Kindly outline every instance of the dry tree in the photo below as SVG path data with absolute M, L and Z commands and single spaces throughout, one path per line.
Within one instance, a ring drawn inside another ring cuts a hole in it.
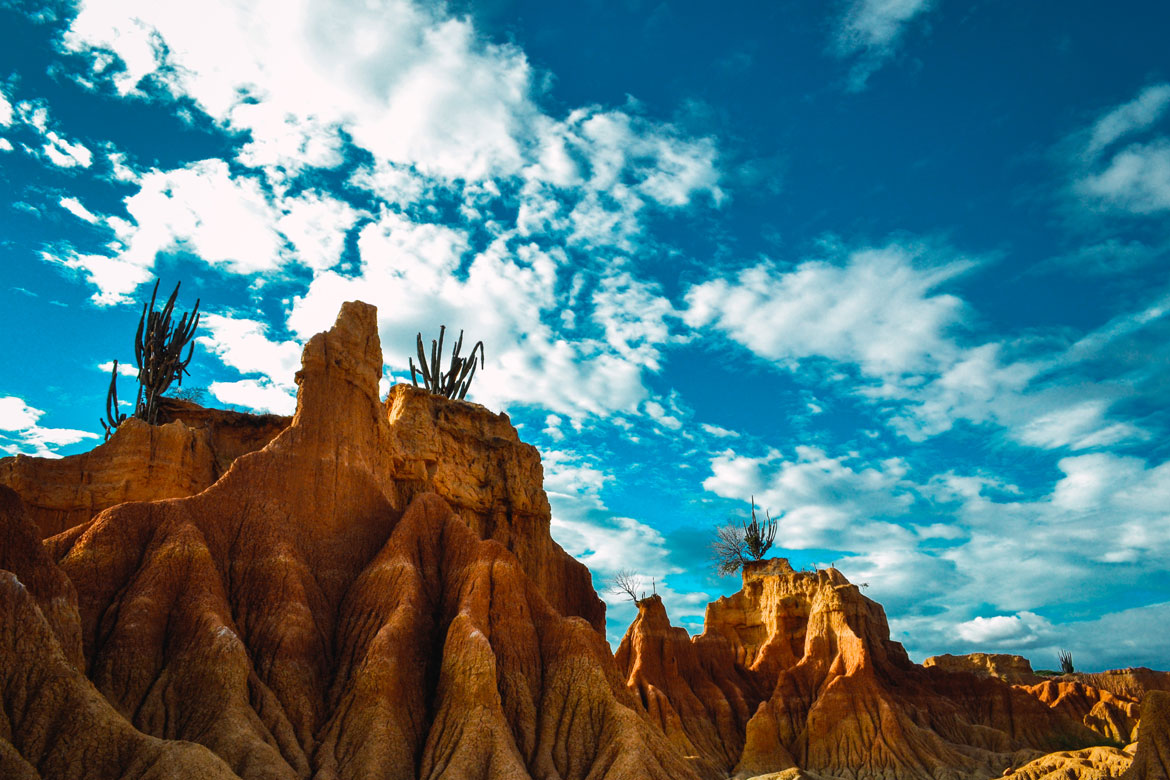
M 714 540 L 711 544 L 712 557 L 719 573 L 723 575 L 733 574 L 748 562 L 761 560 L 773 545 L 778 528 L 776 519 L 771 518 L 770 513 L 766 511 L 765 518 L 762 522 L 758 519 L 753 495 L 751 502 L 751 523 L 744 520 L 739 524 L 732 523 L 717 527 Z
M 135 354 L 138 370 L 137 378 L 139 383 L 134 415 L 150 424 L 157 424 L 160 398 L 176 381 L 180 387 L 183 375 L 188 374 L 187 367 L 192 359 L 194 346 L 192 341 L 200 319 L 198 298 L 192 311 L 182 315 L 176 324 L 171 320 L 181 283 L 177 285 L 160 312 L 155 309 L 159 282 L 156 281 L 149 304 L 144 303 L 135 338 Z M 127 417 L 119 411 L 116 384 L 118 364 L 114 361 L 107 397 L 106 419 L 101 421 L 107 439 Z
M 479 355 L 479 368 L 484 366 L 484 348 L 482 340 L 475 343 L 467 357 L 460 357 L 463 341 L 463 333 L 462 329 L 452 352 L 450 367 L 446 373 L 442 371 L 442 356 L 445 325 L 442 325 L 438 340 L 432 340 L 430 361 L 428 362 L 421 334 L 417 333 L 416 344 L 420 365 L 416 368 L 413 359 L 409 360 L 412 382 L 417 388 L 419 375 L 421 372 L 425 388 L 432 393 L 452 399 L 462 400 L 466 395 L 476 371 L 476 356 L 477 350 Z
M 643 577 L 632 570 L 628 569 L 622 569 L 615 573 L 611 579 L 609 585 L 609 590 L 615 593 L 623 593 L 627 595 L 637 604 L 640 600 L 638 593 L 639 588 L 644 586 Z

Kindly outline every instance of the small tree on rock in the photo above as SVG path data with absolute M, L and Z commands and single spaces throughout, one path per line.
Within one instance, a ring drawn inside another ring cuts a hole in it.
M 623 593 L 630 597 L 636 604 L 639 600 L 638 589 L 644 586 L 643 578 L 631 569 L 623 569 L 616 572 L 610 581 L 610 590 L 615 593 Z
M 766 510 L 763 522 L 758 519 L 753 495 L 751 503 L 750 523 L 745 520 L 738 524 L 733 523 L 718 527 L 716 531 L 716 537 L 711 546 L 713 556 L 716 567 L 720 574 L 727 575 L 734 573 L 743 567 L 746 562 L 761 560 L 773 545 L 778 529 L 777 522 Z

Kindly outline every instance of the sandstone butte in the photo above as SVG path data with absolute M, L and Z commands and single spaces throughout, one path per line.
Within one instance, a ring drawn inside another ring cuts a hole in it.
M 539 454 L 519 439 L 507 416 L 400 385 L 378 400 L 382 362 L 373 307 L 349 302 L 332 328 L 305 347 L 294 418 L 253 417 L 172 402 L 162 426 L 128 422 L 93 452 L 56 461 L 19 457 L 0 463 L 0 778 L 392 778 L 602 780 L 735 777 L 958 780 L 1015 772 L 1020 778 L 1166 778 L 1166 708 L 1158 674 L 1140 669 L 1018 687 L 1006 682 L 1009 662 L 951 663 L 951 671 L 914 665 L 890 637 L 883 610 L 835 571 L 795 572 L 780 560 L 747 566 L 743 591 L 710 604 L 700 637 L 671 626 L 659 598 L 646 599 L 614 658 L 603 637 L 604 611 L 587 571 L 554 543 Z M 1100 745 L 1133 734 L 1136 702 L 1145 695 L 1136 755 Z
M 1029 767 L 1018 780 L 1033 780 L 1053 772 L 1069 779 L 1119 775 L 1128 769 L 1133 756 L 1108 744 L 1128 742 L 1137 722 L 1137 703 L 1076 681 L 1048 682 L 1034 686 L 1014 685 L 988 672 L 986 659 L 922 666 L 912 663 L 900 644 L 891 640 L 884 610 L 833 569 L 799 573 L 781 559 L 748 564 L 743 571 L 743 590 L 708 605 L 703 632 L 694 638 L 671 624 L 657 595 L 638 602 L 638 614 L 616 652 L 617 666 L 661 730 L 705 777 L 812 777 L 944 780 L 992 777 Z M 1060 759 L 1059 750 L 1092 746 L 1093 755 Z M 1024 671 L 1018 663 L 1002 662 L 995 668 Z M 1048 765 L 1028 763 L 1048 757 Z

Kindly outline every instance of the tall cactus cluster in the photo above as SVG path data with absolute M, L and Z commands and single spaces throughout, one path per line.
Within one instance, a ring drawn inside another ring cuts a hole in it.
M 440 328 L 439 340 L 432 340 L 430 361 L 428 362 L 421 334 L 417 334 L 417 349 L 420 365 L 417 369 L 412 359 L 409 360 L 413 385 L 418 387 L 418 376 L 421 372 L 425 387 L 429 392 L 453 399 L 463 400 L 475 374 L 477 364 L 475 358 L 478 350 L 480 368 L 484 363 L 484 349 L 482 341 L 478 341 L 472 348 L 467 357 L 460 357 L 463 341 L 463 330 L 453 348 L 450 366 L 447 372 L 443 372 L 441 367 L 445 325 Z
M 159 283 L 156 281 L 149 304 L 144 304 L 135 339 L 135 357 L 139 371 L 137 377 L 139 385 L 134 416 L 152 424 L 157 424 L 160 399 L 173 383 L 181 384 L 193 355 L 192 341 L 200 319 L 198 298 L 192 311 L 181 316 L 176 324 L 171 321 L 181 282 L 177 285 L 160 312 L 155 307 Z M 116 386 L 117 364 L 115 360 L 107 397 L 106 419 L 101 420 L 107 438 L 127 417 L 119 411 Z

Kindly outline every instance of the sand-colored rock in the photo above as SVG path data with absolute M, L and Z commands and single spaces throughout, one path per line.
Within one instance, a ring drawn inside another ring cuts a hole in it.
M 1150 690 L 1170 691 L 1170 672 L 1156 671 L 1143 667 L 1135 667 L 1108 671 L 1097 673 L 1079 673 L 1059 677 L 1058 680 L 1073 680 L 1133 701 L 1141 702 Z
M 1075 751 L 1061 751 L 1042 756 L 1004 775 L 1005 780 L 1104 780 L 1121 777 L 1130 767 L 1133 761 L 1133 755 L 1116 747 L 1098 746 Z
M 63 572 L 43 554 L 37 532 L 15 493 L 0 486 L 0 696 L 0 776 L 6 780 L 118 778 L 149 780 L 177 777 L 203 777 L 212 780 L 226 780 L 237 777 L 210 750 L 194 744 L 157 739 L 141 733 L 122 717 L 84 676 L 76 595 Z
M 965 672 L 987 677 L 995 677 L 1013 684 L 1033 685 L 1042 682 L 1043 678 L 1035 674 L 1028 659 L 1018 655 L 1002 654 L 973 653 L 964 655 L 945 654 L 926 658 L 923 662 L 924 667 L 936 667 L 947 672 Z
M 1135 740 L 1139 715 L 1138 702 L 1074 681 L 1049 680 L 1039 684 L 1021 687 L 1050 707 L 1082 722 L 1089 728 L 1111 741 L 1124 745 Z
M 840 778 L 926 779 L 987 778 L 1054 749 L 1091 744 L 1101 738 L 1065 712 L 1050 708 L 1028 693 L 992 676 L 922 667 L 911 662 L 900 644 L 891 641 L 884 611 L 834 569 L 797 573 L 782 559 L 749 564 L 743 571 L 743 590 L 709 604 L 703 634 L 692 639 L 670 626 L 658 602 L 647 600 L 619 649 L 617 659 L 631 689 L 641 696 L 652 716 L 679 747 L 692 751 L 710 767 L 745 778 L 800 769 L 803 773 Z M 738 713 L 720 702 L 746 701 L 751 716 L 743 726 L 743 737 L 722 735 L 742 722 L 723 713 Z M 723 751 L 710 748 L 716 734 Z M 720 697 L 698 692 L 718 688 Z
M 1136 751 L 1132 765 L 1123 776 L 1123 780 L 1167 780 L 1170 776 L 1170 692 L 1159 690 L 1151 690 L 1144 697 L 1141 708 L 1141 721 Z
M 389 430 L 387 450 L 398 505 L 405 506 L 412 497 L 426 491 L 441 495 L 481 538 L 493 538 L 518 556 L 527 573 L 563 613 L 583 616 L 599 631 L 605 631 L 605 605 L 595 595 L 589 570 L 562 550 L 550 536 L 551 509 L 543 487 L 543 470 L 538 450 L 520 440 L 507 415 L 493 412 L 475 403 L 454 403 L 412 385 L 400 384 L 392 387 L 386 402 Z
M 46 538 L 88 521 L 104 509 L 129 501 L 147 501 L 195 495 L 215 482 L 238 456 L 261 448 L 287 426 L 288 418 L 271 415 L 251 415 L 220 410 L 209 410 L 177 399 L 164 399 L 160 411 L 161 425 L 153 426 L 135 418 L 127 419 L 109 440 L 89 452 L 58 459 L 41 458 L 22 455 L 0 459 L 0 484 L 14 489 L 21 497 L 41 536 Z
M 722 637 L 709 636 L 692 640 L 684 629 L 671 626 L 660 596 L 653 595 L 638 602 L 638 616 L 628 630 L 617 651 L 616 661 L 629 689 L 637 694 L 653 721 L 705 777 L 722 778 L 737 761 L 742 750 L 746 725 L 763 697 L 754 675 L 736 662 L 732 645 Z
M 79 527 L 46 540 L 44 548 L 76 588 L 78 622 L 88 676 L 126 728 L 175 746 L 192 742 L 247 780 L 382 778 L 581 779 L 694 778 L 692 768 L 653 725 L 619 673 L 588 608 L 578 617 L 561 610 L 566 603 L 589 607 L 597 598 L 588 582 L 554 577 L 575 568 L 549 564 L 560 548 L 522 537 L 542 527 L 508 527 L 509 512 L 475 506 L 471 478 L 437 478 L 456 445 L 448 442 L 414 483 L 401 479 L 412 458 L 399 447 L 395 424 L 429 428 L 411 416 L 425 407 L 400 390 L 385 407 L 376 397 L 382 358 L 372 306 L 346 303 L 333 330 L 309 340 L 299 375 L 298 410 L 291 424 L 264 449 L 239 457 L 214 485 L 192 497 L 113 506 Z M 505 430 L 494 447 L 466 438 L 466 467 L 483 471 L 488 490 L 523 449 Z M 495 496 L 541 518 L 539 489 L 517 483 Z M 177 754 L 155 769 L 160 777 L 216 776 Z M 31 764 L 26 746 L 0 731 L 0 749 Z M 438 421 L 488 413 L 444 410 L 440 401 L 428 408 Z M 44 748 L 55 759 L 85 753 L 83 745 Z M 47 628 L 33 644 L 50 652 L 57 638 Z M 0 668 L 28 661 L 11 655 L 0 657 Z M 28 617 L 4 618 L 19 634 Z M 36 723 L 65 715 L 49 706 Z M 390 423 L 396 398 L 408 406 Z M 447 491 L 456 508 L 427 488 Z M 120 776 L 98 768 L 95 778 Z

